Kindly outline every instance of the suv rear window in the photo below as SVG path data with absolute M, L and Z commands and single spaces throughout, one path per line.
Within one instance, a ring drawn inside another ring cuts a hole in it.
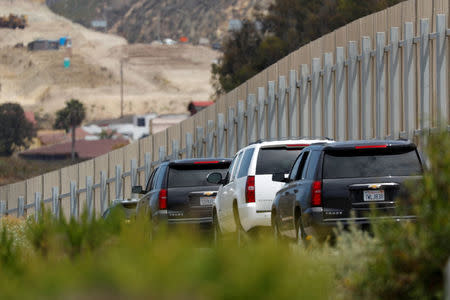
M 324 157 L 323 174 L 324 179 L 352 178 L 365 177 L 403 176 L 421 175 L 422 169 L 418 155 L 415 150 L 393 150 L 380 150 L 378 151 L 359 151 L 327 152 Z
M 283 147 L 279 147 L 275 148 L 261 148 L 259 152 L 257 162 L 255 175 L 260 175 L 267 174 L 284 173 L 289 173 L 296 159 L 300 153 L 302 149 L 295 149 L 289 150 Z
M 215 184 L 208 183 L 206 179 L 210 173 L 218 172 L 222 174 L 222 178 L 225 178 L 229 165 L 227 164 L 222 164 L 220 165 L 214 164 L 210 166 L 204 165 L 200 168 L 197 166 L 185 166 L 178 168 L 171 167 L 169 170 L 168 185 L 169 188 L 182 187 L 205 186 L 215 186 Z

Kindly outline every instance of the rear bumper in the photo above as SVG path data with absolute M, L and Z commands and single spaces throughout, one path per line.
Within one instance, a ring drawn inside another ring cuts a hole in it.
M 213 218 L 212 219 L 212 214 L 208 214 L 208 216 L 194 217 L 174 217 L 174 215 L 180 215 L 178 211 L 175 213 L 171 211 L 164 210 L 158 212 L 155 217 L 155 221 L 160 224 L 171 224 L 169 225 L 176 224 L 212 224 Z
M 239 215 L 241 224 L 244 230 L 247 231 L 251 230 L 252 228 L 264 226 L 271 226 L 271 211 L 256 211 L 256 203 L 250 203 L 248 204 L 244 204 L 239 206 Z
M 344 229 L 351 225 L 355 225 L 359 227 L 363 228 L 375 223 L 388 221 L 391 222 L 410 222 L 416 220 L 416 216 L 412 215 L 400 216 L 386 216 L 372 217 L 338 218 L 328 218 L 324 219 L 322 212 L 319 208 L 315 208 L 314 211 L 310 210 L 304 213 L 302 217 L 303 224 L 305 228 L 306 234 L 314 234 L 320 237 L 325 237 L 330 235 L 333 233 L 333 229 L 339 226 L 343 226 Z

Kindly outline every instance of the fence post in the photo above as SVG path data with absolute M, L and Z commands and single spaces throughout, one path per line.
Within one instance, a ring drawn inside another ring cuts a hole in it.
M 425 131 L 430 128 L 431 115 L 430 112 L 430 78 L 429 80 L 430 72 L 430 57 L 429 34 L 429 24 L 428 19 L 421 19 L 420 22 L 420 89 L 419 87 L 420 93 L 420 121 L 422 134 L 425 134 Z
M 204 131 L 203 127 L 198 126 L 197 128 L 196 126 L 196 158 L 203 157 L 204 149 Z
M 288 134 L 287 129 L 287 124 L 288 118 L 287 113 L 286 88 L 286 80 L 285 76 L 279 76 L 278 89 L 278 116 L 277 120 L 278 126 L 278 138 L 283 138 L 287 137 Z
M 275 119 L 276 115 L 275 91 L 275 82 L 273 81 L 269 81 L 268 84 L 268 137 L 272 139 L 272 138 L 276 138 L 277 131 Z
M 311 101 L 312 107 L 312 129 L 311 127 L 312 136 L 318 137 L 322 136 L 322 88 L 320 72 L 321 68 L 321 63 L 320 58 L 312 58 L 312 74 L 311 78 L 312 102 Z
M 77 193 L 76 188 L 77 190 L 77 182 L 73 181 L 71 181 L 70 184 L 70 210 L 71 218 L 76 218 L 74 219 L 78 220 L 78 208 Z
M 227 143 L 228 145 L 227 154 L 230 158 L 231 157 L 236 153 L 236 141 L 235 132 L 236 134 L 235 127 L 235 113 L 234 108 L 230 107 L 228 109 L 228 115 L 227 136 Z
M 384 139 L 386 136 L 386 85 L 385 57 L 384 53 L 385 41 L 385 32 L 377 32 L 376 35 L 376 137 L 379 139 Z
M 266 107 L 266 99 L 265 88 L 263 87 L 258 87 L 258 95 L 257 93 L 258 101 L 258 139 L 265 139 L 267 135 L 266 134 L 266 112 L 267 114 Z
M 390 27 L 390 44 L 391 49 L 389 59 L 389 82 L 390 102 L 390 136 L 393 138 L 398 138 L 400 131 L 400 117 L 401 119 L 400 104 L 401 99 L 400 96 L 400 55 L 398 50 L 399 40 L 399 27 Z
M 225 157 L 226 155 L 226 150 L 225 131 L 225 118 L 223 114 L 219 113 L 217 116 L 217 156 L 220 157 Z
M 138 182 L 137 177 L 137 160 L 135 159 L 131 159 L 130 162 L 130 174 L 131 172 L 130 178 L 131 188 L 134 186 L 136 186 Z
M 166 156 L 166 147 L 164 146 L 160 146 L 159 149 L 159 162 L 161 162 L 165 160 Z
M 416 108 L 414 98 L 415 100 L 415 63 L 413 43 L 414 34 L 413 29 L 413 22 L 406 22 L 404 25 L 404 34 L 403 57 L 403 90 L 404 112 L 405 131 L 406 131 L 407 138 L 412 138 L 415 127 L 415 122 Z
M 438 115 L 438 123 L 440 127 L 448 125 L 448 105 L 447 94 L 450 88 L 448 85 L 446 67 L 447 66 L 446 47 L 446 14 L 438 14 L 436 20 L 436 31 L 438 35 L 436 41 L 436 87 L 437 107 Z
M 122 168 L 120 165 L 116 165 L 115 168 L 115 200 L 117 200 L 121 198 L 122 186 Z
M 206 156 L 209 157 L 214 157 L 214 141 L 215 129 L 215 125 L 213 120 L 208 120 L 207 123 L 207 130 L 206 149 Z
M 144 156 L 145 179 L 145 183 L 142 185 L 146 185 L 150 177 L 151 173 L 151 153 L 147 152 L 146 152 Z
M 302 64 L 300 68 L 300 135 L 305 137 L 310 136 L 310 96 L 308 88 L 308 77 L 309 69 L 307 64 Z
M 244 124 L 245 126 L 244 119 L 244 102 L 240 99 L 237 104 L 237 129 L 236 133 L 237 137 L 237 148 L 240 149 L 244 147 L 246 145 L 244 144 L 245 138 L 245 131 Z
M 362 129 L 361 133 L 362 139 L 367 139 L 371 138 L 373 134 L 372 107 L 372 76 L 371 39 L 367 35 L 362 38 L 362 51 L 361 74 L 361 106 L 362 104 L 361 112 L 361 121 Z
M 41 212 L 41 193 L 39 192 L 35 192 L 35 221 L 38 222 L 40 218 Z
M 92 176 L 86 176 L 86 195 L 87 205 L 88 217 L 90 221 L 92 219 L 94 215 L 93 196 L 93 180 Z
M 187 132 L 186 135 L 186 158 L 192 158 L 193 156 L 193 137 L 191 133 L 189 132 Z
M 59 219 L 60 215 L 59 195 L 59 187 L 52 187 L 52 210 L 53 216 L 57 219 Z
M 177 139 L 173 139 L 172 142 L 172 158 L 176 160 L 177 159 L 179 159 L 179 141 Z
M 333 123 L 334 125 L 333 110 L 334 106 L 333 105 L 333 84 L 332 75 L 333 57 L 333 53 L 324 53 L 323 57 L 324 61 L 324 74 L 323 79 L 324 93 L 323 98 L 324 96 L 324 136 L 327 137 L 334 138 Z
M 356 41 L 348 41 L 348 76 L 347 80 L 348 90 L 348 121 L 347 125 L 348 129 L 348 139 L 355 140 L 359 138 L 359 119 L 360 113 L 359 106 L 358 85 L 359 87 L 358 72 L 358 63 L 357 58 L 358 54 L 358 50 Z
M 342 47 L 336 47 L 336 68 L 335 72 L 336 102 L 336 107 L 335 111 L 336 115 L 335 119 L 336 123 L 335 127 L 336 129 L 336 138 L 338 141 L 342 141 L 346 138 L 345 134 L 346 130 L 346 119 L 347 119 L 345 102 L 346 92 L 345 88 L 346 88 L 345 82 L 346 78 L 344 64 L 345 59 L 344 48 Z
M 249 144 L 256 141 L 257 137 L 256 118 L 255 110 L 256 106 L 256 95 L 254 94 L 249 94 L 247 100 L 247 144 Z
M 19 218 L 24 216 L 25 210 L 25 200 L 24 196 L 19 196 L 18 199 L 18 206 L 17 217 Z
M 296 137 L 299 135 L 298 130 L 298 122 L 299 116 L 298 112 L 297 91 L 297 70 L 289 70 L 289 107 L 288 111 L 289 115 L 288 136 L 291 137 Z
M 0 203 L 0 219 L 4 216 L 6 215 L 7 207 L 7 202 L 5 200 L 1 200 Z
M 100 214 L 103 215 L 107 208 L 107 190 L 106 173 L 103 171 L 101 171 L 100 174 L 100 203 L 101 209 Z

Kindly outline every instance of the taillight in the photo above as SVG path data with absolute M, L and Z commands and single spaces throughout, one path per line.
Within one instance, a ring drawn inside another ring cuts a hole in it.
M 255 201 L 255 177 L 253 176 L 247 176 L 246 187 L 246 202 L 249 203 L 254 203 Z
M 321 181 L 314 181 L 312 187 L 311 205 L 314 206 L 321 206 L 322 202 L 321 204 Z
M 159 209 L 163 210 L 167 209 L 167 190 L 165 189 L 161 189 L 159 193 Z

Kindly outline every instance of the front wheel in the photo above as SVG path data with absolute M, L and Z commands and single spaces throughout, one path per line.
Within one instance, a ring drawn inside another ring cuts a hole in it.
M 296 224 L 296 237 L 297 237 L 296 241 L 299 246 L 304 247 L 306 246 L 306 237 L 302 220 L 301 216 L 299 216 L 297 221 Z

